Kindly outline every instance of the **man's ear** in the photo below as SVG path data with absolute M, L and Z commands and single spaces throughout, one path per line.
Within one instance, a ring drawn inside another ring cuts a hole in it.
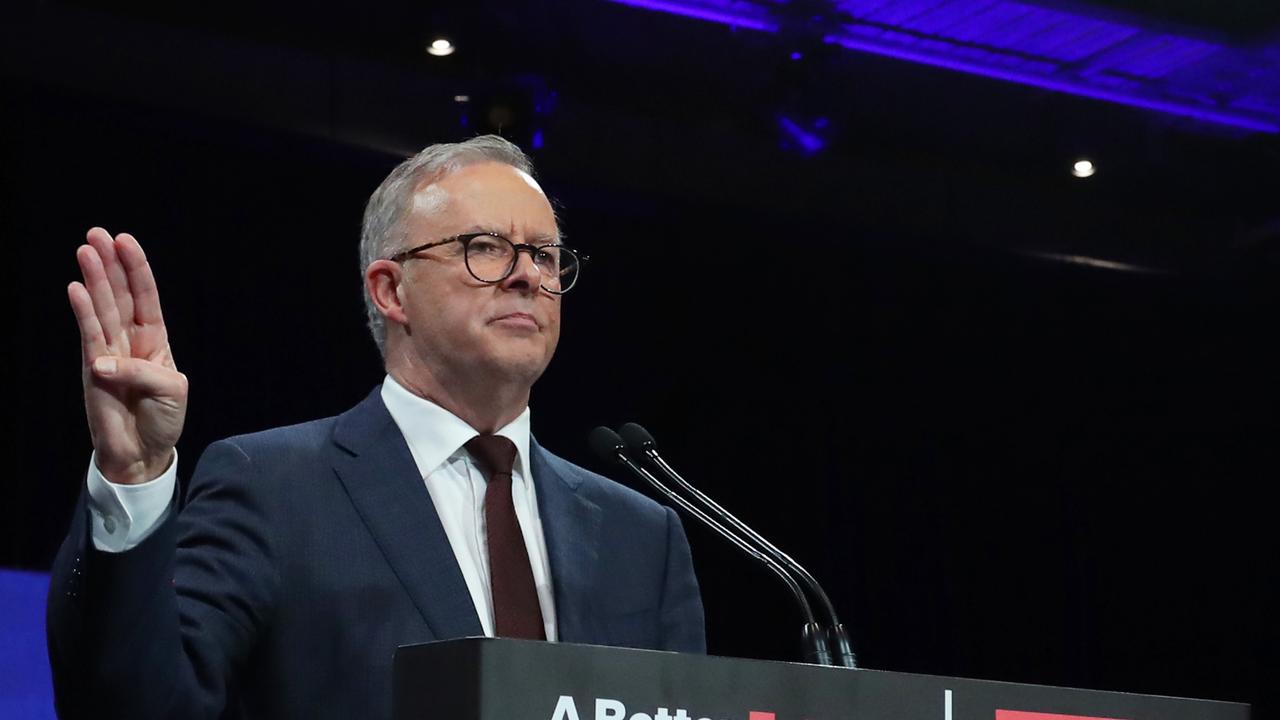
M 388 321 L 403 325 L 409 323 L 404 309 L 403 286 L 403 271 L 400 265 L 389 260 L 379 259 L 370 264 L 365 272 L 365 280 L 366 288 L 376 307 Z

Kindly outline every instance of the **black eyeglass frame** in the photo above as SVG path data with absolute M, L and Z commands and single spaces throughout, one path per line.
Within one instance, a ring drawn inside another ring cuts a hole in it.
M 430 242 L 396 253 L 386 259 L 399 263 L 415 258 L 419 252 L 455 242 L 462 242 L 464 263 L 468 271 L 477 281 L 489 284 L 500 283 L 512 274 L 518 262 L 520 252 L 526 251 L 534 258 L 536 253 L 551 248 L 557 248 L 570 253 L 576 258 L 578 267 L 571 284 L 567 287 L 557 290 L 549 288 L 540 282 L 541 289 L 556 295 L 563 295 L 576 285 L 581 267 L 588 257 L 563 244 L 555 243 L 536 245 L 525 243 L 514 243 L 508 238 L 498 233 L 487 231 L 481 231 L 457 235 L 437 241 Z M 472 270 L 468 257 L 469 244 L 476 238 L 482 236 L 503 240 L 513 248 L 512 261 L 502 276 L 494 280 L 487 280 L 480 277 Z

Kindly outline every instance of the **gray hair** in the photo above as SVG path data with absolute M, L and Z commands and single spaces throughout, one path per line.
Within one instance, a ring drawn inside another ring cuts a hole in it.
M 534 172 L 531 161 L 518 146 L 496 135 L 483 135 L 458 143 L 442 143 L 429 146 L 400 164 L 382 182 L 368 200 L 363 217 L 360 245 L 360 264 L 362 277 L 371 263 L 394 254 L 403 239 L 403 222 L 413 208 L 415 192 L 464 167 L 487 162 L 496 162 L 509 165 L 532 176 Z M 385 358 L 386 322 L 371 298 L 367 287 L 362 283 L 368 326 L 381 355 Z

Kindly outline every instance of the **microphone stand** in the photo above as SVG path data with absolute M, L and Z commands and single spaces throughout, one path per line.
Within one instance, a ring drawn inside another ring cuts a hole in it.
M 638 456 L 649 460 L 661 473 L 691 496 L 700 505 L 718 520 L 730 526 L 749 539 L 769 556 L 799 577 L 810 591 L 819 601 L 830 621 L 830 625 L 827 629 L 837 664 L 844 667 L 857 668 L 856 659 L 848 634 L 828 596 L 815 578 L 805 568 L 681 476 L 661 457 L 656 448 L 656 442 L 648 431 L 636 423 L 627 423 L 620 428 L 621 436 L 629 449 Z
M 805 621 L 802 631 L 802 642 L 803 654 L 806 662 L 822 665 L 832 665 L 832 659 L 826 637 L 804 593 L 794 578 L 775 560 L 762 553 L 660 481 L 653 475 L 633 461 L 626 452 L 626 445 L 617 433 L 605 427 L 598 427 L 591 434 L 590 439 L 592 447 L 602 459 L 620 464 L 638 478 L 646 482 L 684 510 L 730 542 L 739 550 L 763 564 L 776 574 L 788 587 L 800 608 Z

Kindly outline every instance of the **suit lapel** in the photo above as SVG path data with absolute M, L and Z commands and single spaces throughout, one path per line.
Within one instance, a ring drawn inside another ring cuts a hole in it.
M 338 419 L 333 439 L 338 448 L 333 465 L 350 498 L 379 547 L 435 637 L 442 639 L 484 635 L 474 604 L 436 510 L 401 432 L 382 403 L 379 387 L 361 403 Z
M 548 554 L 555 596 L 558 640 L 566 642 L 590 643 L 601 636 L 592 619 L 599 615 L 592 611 L 592 591 L 598 566 L 598 545 L 601 526 L 601 511 L 599 506 L 582 496 L 580 490 L 582 479 L 566 472 L 557 471 L 553 456 L 531 440 L 531 466 Z

